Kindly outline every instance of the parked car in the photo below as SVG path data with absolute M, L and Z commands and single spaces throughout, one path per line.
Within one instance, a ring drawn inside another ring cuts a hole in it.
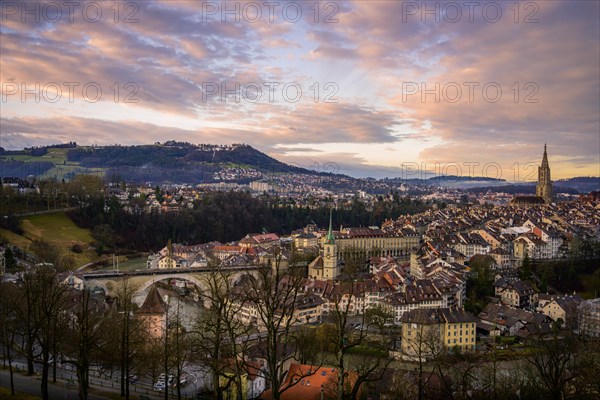
M 133 384 L 137 383 L 138 380 L 138 376 L 134 374 L 130 374 L 129 377 L 129 382 Z
M 169 374 L 167 379 L 164 378 L 166 378 L 166 375 L 163 373 L 161 373 L 158 378 L 157 383 L 162 383 L 163 387 L 165 385 L 165 381 L 166 379 L 168 386 L 174 386 L 175 379 L 174 375 L 170 374 Z
M 188 375 L 187 373 L 183 373 L 180 378 L 180 382 L 179 383 L 181 387 L 185 386 L 187 383 Z
M 164 380 L 160 380 L 160 378 L 153 386 L 154 390 L 160 391 L 164 391 L 165 389 L 165 384 Z

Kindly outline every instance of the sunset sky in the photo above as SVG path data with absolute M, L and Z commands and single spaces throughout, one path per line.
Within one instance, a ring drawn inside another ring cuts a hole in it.
M 312 169 L 333 162 L 341 173 L 365 177 L 401 176 L 402 167 L 466 175 L 484 175 L 512 180 L 534 180 L 533 165 L 539 164 L 546 141 L 553 179 L 600 174 L 600 1 L 593 1 L 477 2 L 335 1 L 163 1 L 83 2 L 2 1 L 0 13 L 0 73 L 1 91 L 0 146 L 9 149 L 71 141 L 82 145 L 145 144 L 174 139 L 194 143 L 247 143 L 280 160 Z

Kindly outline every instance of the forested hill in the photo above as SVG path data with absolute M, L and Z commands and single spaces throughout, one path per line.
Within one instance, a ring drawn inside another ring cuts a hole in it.
M 125 146 L 79 147 L 69 150 L 67 156 L 68 162 L 75 162 L 83 167 L 108 169 L 110 174 L 118 175 L 126 181 L 183 182 L 191 183 L 206 182 L 211 182 L 214 174 L 220 171 L 225 167 L 231 168 L 252 169 L 265 173 L 290 173 L 316 175 L 318 172 L 283 163 L 245 144 L 236 144 L 228 146 L 212 145 L 196 145 L 188 143 L 171 141 L 152 145 Z
M 600 177 L 576 177 L 572 178 L 564 179 L 554 181 L 554 185 L 559 186 L 573 188 L 582 193 L 588 193 L 592 191 L 596 191 L 600 190 Z

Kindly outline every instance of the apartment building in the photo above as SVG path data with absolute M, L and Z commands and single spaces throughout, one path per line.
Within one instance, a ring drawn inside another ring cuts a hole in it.
M 401 319 L 402 325 L 402 350 L 407 359 L 428 359 L 442 352 L 459 350 L 465 352 L 474 351 L 476 338 L 476 318 L 468 312 L 458 308 L 437 308 L 433 309 L 416 309 L 404 314 Z

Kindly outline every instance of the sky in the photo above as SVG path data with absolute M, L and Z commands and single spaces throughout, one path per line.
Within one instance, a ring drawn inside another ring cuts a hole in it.
M 312 169 L 333 171 L 359 177 L 428 177 L 436 175 L 472 175 L 518 181 L 536 180 L 545 142 L 554 179 L 582 176 L 600 176 L 600 1 L 483 1 L 429 2 L 360 0 L 356 1 L 72 1 L 54 1 L 3 1 L 0 5 L 0 146 L 9 149 L 73 141 L 81 145 L 148 144 L 170 140 L 217 144 L 246 143 L 282 161 Z

